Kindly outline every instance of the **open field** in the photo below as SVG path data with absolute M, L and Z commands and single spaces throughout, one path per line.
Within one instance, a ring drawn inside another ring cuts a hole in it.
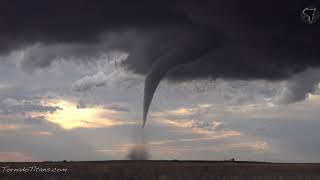
M 221 180 L 247 180 L 260 180 L 264 179 L 277 180 L 299 180 L 306 179 L 315 180 L 320 179 L 320 164 L 297 164 L 275 163 L 243 162 L 221 161 L 93 161 L 91 162 L 20 162 L 14 163 L 10 162 L 6 163 L 4 162 L 0 163 L 1 170 L 0 175 L 0 179 L 46 179 L 50 180 L 59 179 L 81 179 L 134 180 Z

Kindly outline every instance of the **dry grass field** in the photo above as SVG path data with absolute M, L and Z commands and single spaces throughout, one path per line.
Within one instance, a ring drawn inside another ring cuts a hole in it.
M 87 179 L 126 180 L 230 180 L 261 180 L 265 179 L 276 180 L 299 180 L 306 179 L 315 180 L 320 179 L 320 164 L 297 164 L 275 163 L 243 162 L 221 161 L 94 161 L 90 162 L 4 162 L 0 163 L 1 170 L 0 175 L 0 179 L 46 179 L 50 180 L 59 179 Z

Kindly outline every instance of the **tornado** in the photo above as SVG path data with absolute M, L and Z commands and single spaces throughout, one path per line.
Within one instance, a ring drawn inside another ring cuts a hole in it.
M 145 81 L 144 88 L 144 92 L 143 111 L 143 123 L 142 127 L 144 127 L 146 122 L 149 109 L 151 103 L 156 89 L 160 82 L 169 70 L 174 66 L 174 62 L 164 58 L 160 58 L 153 64 L 150 71 L 147 75 Z
M 187 64 L 198 60 L 208 52 L 209 52 L 208 46 L 199 46 L 199 44 L 193 42 L 189 42 L 183 47 L 178 50 L 176 49 L 170 52 L 165 55 L 160 57 L 153 63 L 149 72 L 146 77 L 144 86 L 144 90 L 143 113 L 143 121 L 142 128 L 144 128 L 146 123 L 149 109 L 155 92 L 160 82 L 165 76 L 169 71 L 181 65 Z

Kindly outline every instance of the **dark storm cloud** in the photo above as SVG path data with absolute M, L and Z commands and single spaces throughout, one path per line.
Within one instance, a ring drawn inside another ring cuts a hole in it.
M 177 12 L 172 11 L 169 2 L 161 1 L 156 2 L 146 1 L 132 1 L 126 0 L 118 1 L 114 0 L 104 1 L 74 0 L 64 1 L 60 0 L 47 2 L 39 0 L 25 1 L 14 0 L 10 1 L 5 0 L 1 2 L 0 10 L 1 28 L 0 32 L 2 41 L 1 46 L 1 50 L 5 50 L 13 46 L 13 44 L 22 45 L 29 42 L 40 41 L 66 42 L 75 41 L 87 41 L 94 40 L 99 33 L 106 30 L 111 30 L 123 28 L 142 26 L 158 26 L 162 24 L 172 24 L 178 22 L 183 22 L 184 16 L 180 16 Z
M 144 120 L 146 120 L 147 113 L 154 93 L 159 83 L 165 76 L 169 79 L 175 81 L 199 78 L 252 79 L 258 79 L 275 80 L 286 79 L 311 67 L 318 67 L 320 63 L 319 58 L 320 52 L 317 44 L 320 40 L 320 22 L 310 25 L 303 22 L 300 17 L 301 10 L 309 5 L 318 6 L 320 1 L 304 1 L 300 0 L 290 1 L 237 1 L 233 0 L 215 1 L 92 1 L 22 1 L 1 1 L 0 18 L 0 52 L 4 53 L 31 43 L 40 42 L 44 44 L 50 44 L 46 55 L 41 56 L 45 51 L 36 51 L 30 53 L 24 66 L 44 67 L 49 65 L 61 52 L 71 56 L 79 54 L 93 53 L 105 50 L 110 50 L 109 46 L 97 45 L 102 41 L 110 41 L 113 48 L 128 51 L 130 55 L 123 64 L 129 70 L 146 75 L 144 105 Z M 117 33 L 112 38 L 100 39 L 103 33 Z M 134 29 L 135 33 L 124 36 L 116 32 L 126 32 Z M 61 43 L 70 48 L 55 48 Z M 71 44 L 80 44 L 82 48 L 75 50 L 77 47 Z M 94 46 L 97 46 L 98 51 L 91 51 Z
M 89 44 L 94 42 L 102 32 L 120 32 L 126 29 L 135 28 L 143 35 L 144 42 L 140 43 L 140 47 L 130 48 L 132 51 L 126 65 L 138 73 L 148 73 L 151 67 L 157 59 L 178 59 L 171 66 L 179 65 L 198 60 L 196 64 L 187 65 L 174 69 L 170 75 L 175 78 L 201 77 L 205 76 L 239 78 L 268 78 L 275 79 L 288 76 L 293 72 L 300 71 L 307 66 L 317 64 L 318 48 L 313 42 L 319 42 L 319 25 L 315 24 L 310 26 L 302 22 L 299 14 L 302 9 L 311 4 L 305 1 L 297 1 L 283 2 L 269 1 L 260 2 L 246 0 L 241 2 L 228 0 L 224 1 L 190 1 L 186 2 L 178 1 L 140 1 L 136 2 L 128 1 L 57 1 L 47 2 L 34 0 L 25 2 L 15 1 L 1 1 L 1 9 L 0 34 L 2 51 L 9 49 L 14 44 L 21 46 L 28 42 L 61 43 L 71 43 L 75 42 Z M 75 54 L 80 54 L 87 48 L 80 46 L 81 51 L 71 52 Z M 129 41 L 131 37 L 126 37 L 121 46 Z M 129 45 L 138 46 L 134 42 Z M 303 58 L 307 60 L 294 60 Z
M 144 111 L 143 119 L 145 123 L 150 105 L 155 91 L 160 81 L 166 76 L 171 80 L 180 80 L 200 78 L 208 78 L 243 79 L 247 80 L 258 79 L 273 80 L 288 79 L 294 74 L 300 73 L 309 68 L 319 66 L 319 49 L 316 43 L 320 41 L 320 36 L 317 32 L 320 26 L 317 23 L 311 26 L 303 23 L 299 17 L 300 12 L 307 4 L 301 1 L 287 2 L 289 3 L 268 1 L 262 2 L 258 1 L 252 2 L 244 1 L 238 2 L 224 1 L 223 3 L 215 1 L 204 3 L 192 3 L 185 6 L 185 11 L 198 29 L 185 36 L 181 33 L 177 36 L 169 38 L 169 44 L 174 48 L 169 48 L 163 53 L 155 58 L 149 57 L 147 61 L 152 61 L 151 66 L 147 67 L 148 72 L 145 84 Z M 161 49 L 163 44 L 154 44 L 150 45 L 155 49 Z M 134 61 L 130 63 L 130 67 L 138 69 L 137 63 Z M 301 97 L 292 97 L 293 100 L 286 100 L 286 102 L 293 102 Z M 308 92 L 303 91 L 302 97 L 306 97 Z M 320 82 L 317 79 L 314 83 Z M 211 30 L 207 32 L 204 30 Z

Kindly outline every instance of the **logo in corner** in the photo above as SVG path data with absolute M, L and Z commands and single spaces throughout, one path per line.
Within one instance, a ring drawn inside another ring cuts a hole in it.
M 319 12 L 317 8 L 313 7 L 308 7 L 304 8 L 301 12 L 301 17 L 304 22 L 308 24 L 313 24 L 318 21 L 320 14 L 319 16 Z

